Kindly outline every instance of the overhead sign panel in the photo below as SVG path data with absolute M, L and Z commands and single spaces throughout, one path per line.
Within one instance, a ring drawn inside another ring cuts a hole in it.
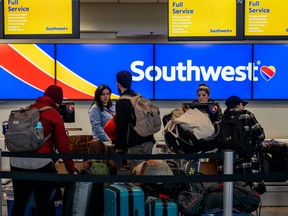
M 3 38 L 3 4 L 2 0 L 0 0 L 0 39 Z
M 31 0 L 4 0 L 4 38 L 54 38 L 79 37 L 79 2 L 72 0 L 51 0 L 47 1 Z
M 222 0 L 213 1 L 209 0 L 177 0 L 168 0 L 168 24 L 168 34 L 169 40 L 206 40 L 241 39 L 243 32 L 243 1 L 236 0 L 232 1 Z
M 266 0 L 248 1 L 246 0 L 245 5 L 245 39 L 288 39 L 288 20 L 287 5 L 288 7 L 287 1 L 279 0 Z

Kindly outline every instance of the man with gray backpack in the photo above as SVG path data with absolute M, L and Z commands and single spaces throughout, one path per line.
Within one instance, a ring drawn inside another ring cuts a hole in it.
M 131 88 L 132 80 L 132 74 L 128 71 L 123 71 L 117 72 L 116 77 L 117 85 L 120 97 L 116 104 L 116 110 L 117 132 L 118 136 L 115 145 L 116 149 L 118 153 L 139 154 L 152 154 L 152 149 L 155 142 L 153 134 L 161 130 L 161 122 L 159 108 L 149 100 L 133 91 Z M 139 161 L 133 160 L 135 161 L 129 161 L 129 165 L 131 169 L 140 163 L 142 161 L 138 160 Z

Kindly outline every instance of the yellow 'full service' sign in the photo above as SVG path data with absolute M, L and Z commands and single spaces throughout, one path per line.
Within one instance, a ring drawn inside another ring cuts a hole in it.
M 245 36 L 288 36 L 288 15 L 287 11 L 288 1 L 278 0 L 263 0 L 251 1 L 245 0 Z
M 5 25 L 4 34 L 8 35 L 10 34 L 14 35 L 21 34 L 21 35 L 26 34 L 72 34 L 72 0 L 4 0 L 4 21 Z
M 169 37 L 203 37 L 232 36 L 236 36 L 236 1 L 230 0 L 169 0 L 168 5 L 169 22 L 168 33 Z

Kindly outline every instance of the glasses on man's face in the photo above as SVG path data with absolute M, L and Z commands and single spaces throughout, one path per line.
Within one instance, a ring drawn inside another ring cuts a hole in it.
M 201 97 L 206 97 L 208 95 L 206 94 L 199 94 L 196 96 Z

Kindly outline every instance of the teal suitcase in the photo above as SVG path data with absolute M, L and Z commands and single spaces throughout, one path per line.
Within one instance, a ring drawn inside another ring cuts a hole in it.
M 104 208 L 105 216 L 145 216 L 145 207 L 144 194 L 143 190 L 139 187 L 131 184 L 117 183 L 115 183 L 105 188 L 104 193 Z
M 146 204 L 146 215 L 149 216 L 178 216 L 178 206 L 176 202 L 175 202 L 171 199 L 162 199 L 158 198 L 150 201 Z

